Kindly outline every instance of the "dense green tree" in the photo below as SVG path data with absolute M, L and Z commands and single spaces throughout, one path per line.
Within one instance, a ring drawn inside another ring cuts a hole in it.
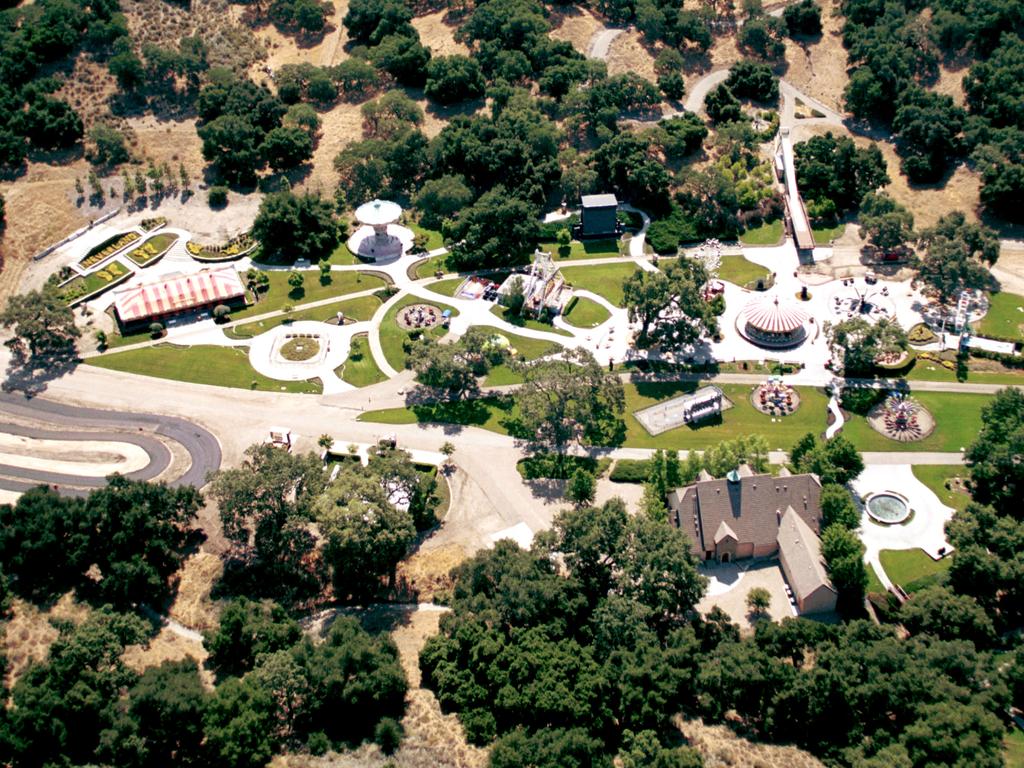
M 252 184 L 255 180 L 257 171 L 263 167 L 263 161 L 259 149 L 262 137 L 260 131 L 246 118 L 230 114 L 220 116 L 197 129 L 202 142 L 203 158 L 214 164 L 222 178 L 230 184 Z
M 866 236 L 871 244 L 884 251 L 892 251 L 905 245 L 913 236 L 913 215 L 903 206 L 884 193 L 869 192 L 861 202 L 859 219 L 862 237 Z
M 783 19 L 786 25 L 790 37 L 811 37 L 820 35 L 822 31 L 821 10 L 815 0 L 799 0 L 801 1 L 787 6 L 783 13 Z
M 460 55 L 433 57 L 427 67 L 427 77 L 424 91 L 427 97 L 441 104 L 447 105 L 478 98 L 483 95 L 486 84 L 479 65 L 475 59 Z
M 615 437 L 621 430 L 622 423 L 619 417 L 624 407 L 623 386 L 617 377 L 605 371 L 587 350 L 577 348 L 563 353 L 560 359 L 544 359 L 521 367 L 525 382 L 516 397 L 523 430 L 535 442 L 562 455 L 572 443 Z
M 833 361 L 848 376 L 871 375 L 886 356 L 900 355 L 910 349 L 906 333 L 897 321 L 891 321 L 885 318 L 874 324 L 860 317 L 853 318 L 834 324 L 826 324 L 826 333 L 833 356 Z
M 683 259 L 670 263 L 658 273 L 649 273 L 639 270 L 629 277 L 623 284 L 624 301 L 632 322 L 639 322 L 641 327 L 637 343 L 642 347 L 657 344 L 661 349 L 680 351 L 707 335 L 717 333 L 717 319 L 714 305 L 706 301 L 702 292 L 709 275 L 697 260 Z
M 799 440 L 790 451 L 790 461 L 800 472 L 810 472 L 818 475 L 823 484 L 836 484 L 843 485 L 854 479 L 863 471 L 864 465 L 862 458 L 851 442 L 841 435 L 824 442 L 819 441 L 814 434 L 809 433 Z
M 744 118 L 740 103 L 726 83 L 721 83 L 705 97 L 705 109 L 709 117 L 716 123 L 728 123 L 743 120 Z
M 994 231 L 986 226 L 967 222 L 963 213 L 957 212 L 941 217 L 936 225 L 920 232 L 919 247 L 924 249 L 925 254 L 917 260 L 919 278 L 936 293 L 944 306 L 950 306 L 964 289 L 981 289 L 989 286 L 991 279 L 987 268 L 998 259 L 999 251 L 998 237 Z
M 999 392 L 982 410 L 981 419 L 982 425 L 977 438 L 969 447 L 965 455 L 971 473 L 973 498 L 981 504 L 991 504 L 999 512 L 1018 518 L 1022 517 L 1017 501 L 1024 495 L 1024 467 L 1019 459 L 1024 453 L 1024 396 L 1019 389 L 1008 388 Z
M 403 128 L 418 126 L 423 123 L 424 115 L 421 107 L 403 91 L 395 89 L 388 91 L 375 100 L 365 103 L 361 108 L 363 120 L 363 134 L 368 138 L 390 139 Z
M 422 45 L 414 29 L 410 26 L 406 32 L 388 35 L 381 40 L 380 44 L 371 49 L 371 59 L 376 66 L 392 75 L 399 83 L 412 87 L 422 87 L 426 80 L 427 67 L 431 57 L 430 49 Z
M 795 162 L 801 193 L 807 200 L 817 202 L 827 200 L 834 204 L 836 211 L 843 212 L 855 208 L 867 194 L 889 183 L 885 161 L 878 147 L 857 148 L 849 137 L 836 138 L 830 131 L 823 136 L 817 136 L 795 146 Z
M 683 115 L 669 118 L 661 121 L 653 132 L 654 141 L 660 146 L 668 160 L 678 160 L 698 150 L 708 135 L 708 130 L 703 121 L 696 115 L 692 113 L 684 113 Z
M 820 503 L 822 512 L 822 527 L 826 528 L 835 524 L 851 530 L 858 528 L 861 520 L 861 514 L 854 503 L 850 491 L 841 485 L 830 483 L 822 487 Z
M 313 500 L 323 491 L 326 481 L 322 463 L 314 454 L 299 455 L 281 451 L 268 444 L 257 444 L 248 449 L 241 467 L 219 471 L 210 479 L 210 494 L 217 502 L 226 538 L 232 543 L 234 557 L 242 571 L 240 589 L 253 596 L 273 596 L 289 603 L 307 596 L 321 587 L 316 561 L 310 562 L 315 543 L 307 525 Z
M 776 59 L 782 57 L 785 51 L 785 44 L 783 39 L 787 30 L 787 25 L 780 18 L 763 15 L 748 19 L 740 30 L 737 39 L 739 46 L 744 49 L 748 50 L 763 59 Z
M 228 602 L 221 613 L 216 630 L 208 631 L 205 637 L 205 645 L 209 653 L 208 665 L 222 677 L 241 676 L 252 669 L 261 655 L 290 648 L 296 644 L 301 636 L 301 628 L 280 605 L 268 600 L 260 602 L 241 597 Z
M 124 136 L 117 130 L 103 123 L 97 123 L 89 130 L 89 140 L 93 147 L 92 159 L 96 164 L 117 165 L 128 161 L 129 155 Z
M 845 601 L 851 607 L 858 605 L 863 598 L 868 578 L 863 559 L 865 550 L 864 546 L 854 532 L 842 525 L 834 524 L 823 529 L 821 537 L 821 551 L 832 583 L 839 594 L 841 601 Z
M 82 588 L 100 602 L 124 609 L 147 603 L 159 606 L 172 595 L 169 579 L 180 568 L 185 556 L 184 551 L 196 513 L 202 504 L 202 498 L 193 487 L 170 488 L 166 485 L 134 481 L 116 475 L 109 478 L 105 486 L 90 493 L 82 509 L 81 525 L 92 539 L 85 564 L 97 566 L 101 575 L 98 580 L 87 580 Z
M 472 206 L 464 209 L 453 219 L 443 221 L 443 230 L 446 240 L 453 243 L 450 259 L 460 269 L 494 268 L 523 263 L 534 249 L 540 234 L 536 208 L 533 204 L 509 195 L 503 187 L 498 186 L 482 195 Z
M 532 734 L 518 729 L 499 739 L 494 745 L 489 762 L 490 768 L 517 768 L 528 765 L 537 768 L 611 768 L 611 757 L 604 753 L 604 746 L 600 740 L 590 735 L 583 729 L 544 729 Z
M 137 675 L 126 667 L 121 658 L 126 645 L 143 641 L 145 625 L 138 617 L 101 610 L 93 613 L 79 626 L 64 625 L 61 635 L 51 644 L 45 661 L 31 664 L 13 687 L 8 727 L 13 763 L 22 766 L 39 767 L 58 764 L 85 765 L 94 759 L 103 730 L 112 726 L 117 714 L 117 700 L 122 689 L 134 683 Z
M 339 240 L 339 225 L 331 203 L 314 194 L 294 194 L 290 190 L 267 195 L 262 201 L 252 229 L 253 236 L 260 242 L 265 255 L 287 260 L 302 259 L 316 261 L 333 251 Z
M 298 127 L 282 126 L 273 129 L 267 133 L 260 147 L 260 151 L 264 159 L 272 169 L 279 172 L 293 168 L 298 165 L 311 159 L 313 152 L 313 143 L 312 139 L 307 131 Z
M 892 123 L 893 130 L 898 139 L 898 146 L 901 157 L 901 169 L 912 182 L 935 182 L 943 176 L 950 164 L 962 151 L 961 135 L 966 114 L 963 109 L 955 105 L 951 97 L 912 87 L 903 93 Z
M 418 382 L 432 388 L 442 390 L 450 400 L 476 395 L 479 391 L 478 378 L 485 376 L 492 368 L 505 360 L 507 353 L 503 347 L 494 342 L 492 333 L 484 328 L 472 326 L 454 343 L 440 344 L 428 338 L 422 339 L 411 358 L 412 367 L 416 371 Z
M 738 97 L 769 103 L 776 103 L 779 96 L 778 79 L 767 64 L 762 63 L 751 60 L 742 60 L 732 66 L 726 83 L 733 94 Z
M 446 175 L 435 179 L 428 179 L 422 186 L 412 202 L 420 213 L 422 226 L 437 230 L 441 229 L 446 220 L 454 217 L 463 209 L 471 205 L 475 196 L 462 177 Z
M 202 684 L 197 664 L 192 658 L 179 661 L 165 661 L 159 665 L 147 668 L 128 691 L 127 700 L 122 702 L 123 711 L 110 729 L 103 732 L 99 750 L 112 764 L 129 768 L 149 766 L 160 768 L 199 766 L 205 765 L 203 746 L 203 715 L 208 695 Z
M 596 480 L 593 474 L 582 468 L 578 468 L 570 478 L 566 490 L 566 498 L 577 507 L 583 507 L 592 505 L 596 494 Z
M 343 23 L 347 30 L 351 39 L 372 45 L 379 44 L 385 36 L 405 30 L 409 25 L 413 16 L 412 11 L 400 0 L 353 0 L 349 4 Z
M 14 295 L 10 297 L 5 308 L 0 314 L 0 325 L 12 332 L 14 336 L 4 342 L 19 363 L 24 364 L 34 358 L 49 357 L 66 357 L 74 354 L 76 339 L 80 337 L 80 332 L 75 324 L 72 312 L 56 293 L 45 290 Z
M 900 609 L 900 620 L 911 634 L 928 633 L 947 640 L 969 640 L 979 647 L 987 646 L 995 640 L 995 633 L 992 622 L 978 602 L 970 595 L 957 595 L 946 586 L 931 586 L 914 593 Z
M 261 768 L 267 764 L 281 744 L 274 738 L 273 722 L 275 703 L 270 694 L 248 679 L 230 678 L 218 687 L 206 706 L 204 717 L 205 746 L 210 759 L 227 768 Z
M 336 595 L 341 598 L 349 596 L 357 600 L 372 596 L 379 590 L 381 580 L 386 579 L 388 588 L 393 586 L 397 564 L 406 554 L 417 533 L 411 513 L 395 504 L 390 490 L 372 473 L 362 472 L 360 467 L 345 468 L 315 502 L 314 514 L 324 539 L 324 558 L 330 567 Z

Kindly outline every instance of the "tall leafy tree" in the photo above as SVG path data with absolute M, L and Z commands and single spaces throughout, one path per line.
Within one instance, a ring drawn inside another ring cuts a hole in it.
M 252 235 L 260 241 L 265 255 L 287 260 L 303 259 L 317 261 L 331 252 L 338 243 L 340 226 L 335 216 L 332 204 L 312 193 L 294 194 L 290 190 L 269 195 L 261 202 L 259 211 L 253 224 Z
M 523 429 L 534 441 L 562 455 L 570 445 L 588 440 L 612 439 L 621 432 L 623 426 L 619 417 L 624 408 L 624 392 L 619 378 L 605 371 L 587 350 L 581 348 L 566 351 L 559 359 L 543 360 L 521 367 L 525 382 L 517 395 Z
M 50 356 L 66 356 L 74 354 L 76 339 L 80 337 L 80 332 L 76 326 L 72 312 L 54 292 L 44 291 L 33 291 L 28 293 L 11 296 L 5 308 L 0 314 L 0 325 L 13 332 L 13 337 L 4 342 L 19 362 L 26 363 L 32 358 Z

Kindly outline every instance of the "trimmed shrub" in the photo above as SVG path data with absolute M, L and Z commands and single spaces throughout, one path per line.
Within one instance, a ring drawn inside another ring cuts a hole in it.
M 641 484 L 646 482 L 648 478 L 650 470 L 650 460 L 618 459 L 609 476 L 609 479 L 614 482 L 625 483 L 636 483 Z
M 211 207 L 218 208 L 226 206 L 228 201 L 228 189 L 224 186 L 217 185 L 210 188 L 208 192 L 208 203 Z

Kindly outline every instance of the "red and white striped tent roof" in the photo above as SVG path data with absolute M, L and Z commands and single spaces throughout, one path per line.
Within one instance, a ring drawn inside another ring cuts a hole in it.
M 223 267 L 186 275 L 182 275 L 158 282 L 140 284 L 114 292 L 114 305 L 121 322 L 131 322 L 225 301 L 245 295 L 245 288 L 236 269 L 232 267 Z
M 781 304 L 777 295 L 771 298 L 762 298 L 756 299 L 749 303 L 744 311 L 745 320 L 751 326 L 763 332 L 772 333 L 790 333 L 801 327 L 808 319 L 807 314 L 798 308 Z

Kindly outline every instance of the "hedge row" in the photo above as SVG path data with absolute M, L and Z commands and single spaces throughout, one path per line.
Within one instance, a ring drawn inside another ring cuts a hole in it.
M 650 461 L 645 459 L 641 460 L 625 459 L 618 459 L 610 474 L 609 479 L 614 482 L 625 483 L 643 483 L 647 481 L 650 469 Z

